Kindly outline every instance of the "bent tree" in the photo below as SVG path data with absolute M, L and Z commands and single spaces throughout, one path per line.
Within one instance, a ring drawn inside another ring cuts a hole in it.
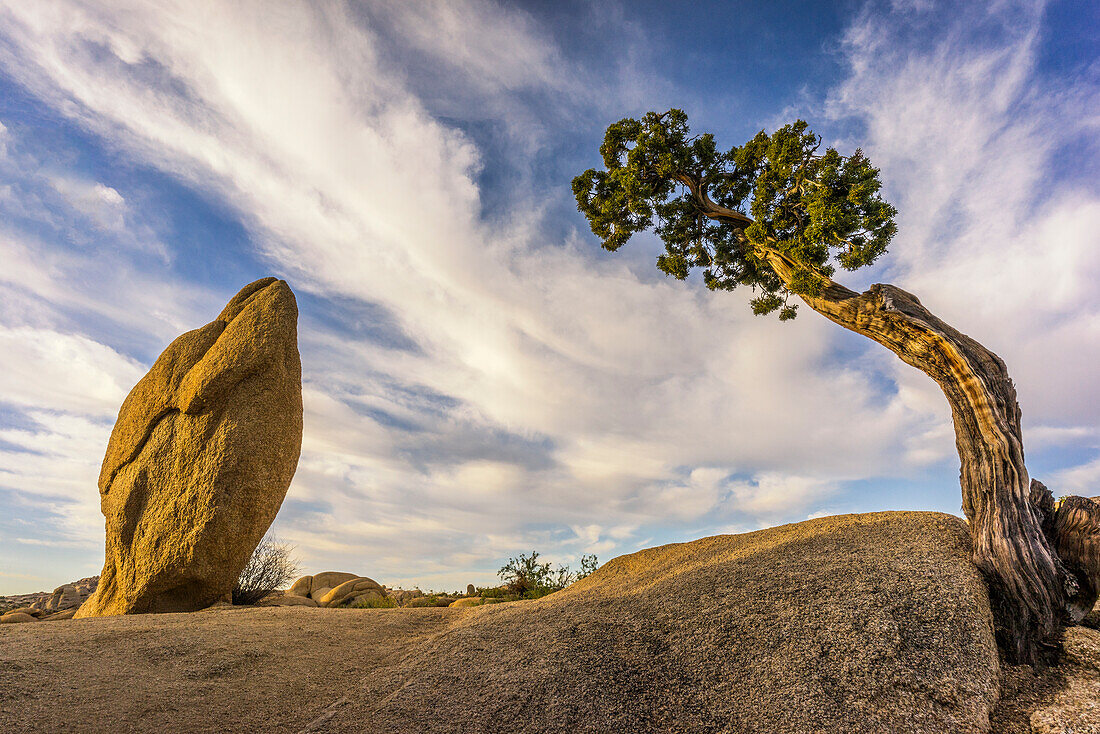
M 1036 664 L 1055 650 L 1061 626 L 1078 621 L 1094 604 L 1100 583 L 1100 504 L 1076 496 L 1057 503 L 1041 483 L 1030 480 L 1025 466 L 1018 402 L 1004 362 L 995 354 L 929 312 L 914 295 L 892 285 L 878 284 L 859 294 L 832 280 L 837 265 L 850 271 L 871 264 L 883 253 L 895 232 L 895 209 L 881 197 L 878 172 L 859 149 L 847 157 L 828 147 L 801 120 L 767 135 L 762 131 L 742 146 L 720 151 L 712 134 L 691 136 L 685 112 L 675 109 L 611 124 L 601 147 L 604 170 L 591 169 L 574 178 L 572 186 L 579 208 L 606 249 L 616 251 L 636 233 L 651 228 L 666 245 L 656 267 L 679 280 L 698 269 L 706 286 L 715 291 L 747 286 L 757 293 L 750 303 L 755 314 L 777 313 L 782 322 L 797 316 L 798 301 L 841 326 L 872 339 L 928 375 L 941 387 L 951 406 L 959 456 L 963 507 L 971 531 L 973 559 L 988 581 L 998 640 L 1009 659 Z

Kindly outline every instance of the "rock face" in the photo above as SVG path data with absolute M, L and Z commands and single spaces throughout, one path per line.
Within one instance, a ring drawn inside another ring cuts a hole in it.
M 412 654 L 365 677 L 363 701 L 344 708 L 326 725 L 326 732 L 358 731 L 367 714 L 378 732 L 485 732 L 521 729 L 526 732 L 783 732 L 787 733 L 986 732 L 998 689 L 998 661 L 985 582 L 969 559 L 970 539 L 964 522 L 944 514 L 899 512 L 831 517 L 734 536 L 720 536 L 645 550 L 612 560 L 582 582 L 533 602 L 486 605 L 465 610 L 444 633 L 431 636 Z M 484 674 L 487 654 L 493 661 L 491 677 Z
M 0 682 L 0 731 L 39 731 L 47 721 L 64 721 L 67 731 L 160 731 L 463 732 L 673 732 L 689 734 L 917 734 L 988 732 L 1026 734 L 1033 731 L 1100 733 L 1094 714 L 1100 682 L 1100 633 L 1075 627 L 1066 631 L 1067 664 L 1049 669 L 1050 685 L 1011 690 L 1014 718 L 987 719 L 999 683 L 985 585 L 969 560 L 969 534 L 957 518 L 933 513 L 880 513 L 816 519 L 811 522 L 651 549 L 611 561 L 586 580 L 541 599 L 458 609 L 333 610 L 228 607 L 200 614 L 93 619 L 73 624 L 7 625 L 0 633 Z
M 297 345 L 297 306 L 287 283 L 268 277 L 248 285 L 238 293 L 212 323 L 177 337 L 127 396 L 111 436 L 99 479 L 102 511 L 106 519 L 106 559 L 97 590 L 79 610 L 77 617 L 153 612 L 192 611 L 206 607 L 230 593 L 238 575 L 279 509 L 297 465 L 302 437 L 301 365 Z

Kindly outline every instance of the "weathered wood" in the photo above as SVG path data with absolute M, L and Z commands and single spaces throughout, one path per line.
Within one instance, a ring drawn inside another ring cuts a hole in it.
M 1100 498 L 1088 498 L 1076 496 L 1068 496 L 1059 503 L 1053 517 L 1052 532 L 1049 536 L 1060 558 L 1076 577 L 1080 585 L 1080 592 L 1070 600 L 1069 613 L 1073 622 L 1079 621 L 1090 612 L 1100 595 Z
M 933 315 L 914 295 L 889 284 L 877 284 L 859 294 L 819 273 L 820 288 L 816 294 L 799 296 L 811 308 L 837 324 L 880 343 L 906 362 L 932 377 L 950 402 L 961 466 L 960 475 L 964 512 L 971 528 L 973 560 L 988 580 L 999 642 L 1010 659 L 1036 664 L 1056 648 L 1061 626 L 1078 621 L 1081 606 L 1095 602 L 1100 570 L 1100 542 L 1083 528 L 1100 528 L 1100 514 L 1075 502 L 1050 517 L 1051 535 L 1043 530 L 1044 514 L 1031 504 L 1031 485 L 1025 463 L 1016 391 L 1003 361 L 994 353 Z M 742 241 L 790 287 L 799 266 L 773 247 Z M 704 192 L 692 192 L 703 215 L 743 227 L 746 217 L 711 202 Z M 1059 554 L 1063 547 L 1074 559 L 1068 569 Z

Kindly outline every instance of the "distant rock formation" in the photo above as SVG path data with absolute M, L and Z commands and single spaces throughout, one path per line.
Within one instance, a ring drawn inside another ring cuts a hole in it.
M 132 390 L 122 406 L 109 443 L 99 479 L 102 511 L 106 519 L 106 557 L 97 592 L 76 612 L 79 617 L 155 612 L 180 612 L 201 609 L 229 595 L 240 572 L 280 508 L 298 462 L 302 433 L 301 363 L 297 346 L 297 306 L 287 283 L 267 277 L 243 288 L 212 323 L 176 338 Z
M 345 572 L 326 571 L 319 574 L 299 578 L 283 596 L 283 601 L 280 605 L 296 604 L 287 600 L 294 597 L 316 601 L 318 606 L 331 608 L 350 605 L 362 601 L 381 598 L 387 595 L 385 589 L 372 579 Z
M 55 619 L 58 612 L 77 608 L 96 590 L 99 577 L 95 576 L 81 579 L 58 587 L 51 592 L 40 592 L 18 595 L 0 596 L 0 610 L 5 610 L 5 613 L 15 611 L 24 607 L 36 616 L 52 615 Z

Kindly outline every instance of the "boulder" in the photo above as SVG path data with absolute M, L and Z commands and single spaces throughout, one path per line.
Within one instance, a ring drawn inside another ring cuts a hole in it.
M 310 597 L 319 601 L 329 591 L 348 581 L 361 578 L 359 575 L 346 572 L 327 571 L 312 576 Z
M 36 617 L 21 611 L 13 611 L 0 616 L 0 624 L 33 622 L 38 621 Z
M 362 576 L 345 581 L 325 594 L 318 600 L 321 606 L 328 607 L 337 607 L 351 603 L 353 599 L 372 593 L 379 598 L 385 595 L 383 588 L 373 580 Z
M 896 512 L 830 517 L 738 535 L 727 535 L 649 549 L 614 559 L 571 587 L 534 601 L 481 607 L 451 619 L 445 632 L 428 637 L 400 661 L 377 668 L 363 678 L 363 698 L 340 711 L 326 726 L 333 731 L 353 731 L 369 715 L 373 730 L 392 732 L 499 732 L 503 722 L 521 721 L 524 732 L 783 732 L 787 734 L 917 732 L 951 734 L 989 732 L 989 716 L 998 696 L 998 657 L 985 581 L 970 559 L 970 536 L 963 520 L 939 513 Z M 492 657 L 492 676 L 485 676 L 486 654 Z
M 383 604 L 372 603 L 389 598 L 383 594 L 372 590 L 347 599 L 346 601 L 338 606 L 350 607 L 365 606 L 370 602 L 372 607 L 378 608 L 390 606 L 396 606 L 391 600 Z
M 346 572 L 327 571 L 316 574 L 304 576 L 296 580 L 286 593 L 295 596 L 306 597 L 319 602 L 334 589 L 350 581 L 365 579 L 356 574 Z M 372 581 L 371 584 L 381 590 L 381 587 Z
M 67 584 L 61 586 L 54 590 L 45 606 L 45 610 L 49 612 L 55 612 L 77 607 L 81 604 L 82 598 L 78 590 L 73 585 Z
M 404 606 L 413 600 L 424 596 L 423 592 L 418 589 L 407 590 L 403 589 L 391 589 L 386 592 L 399 606 Z
M 37 608 L 33 606 L 28 606 L 19 608 L 12 609 L 7 612 L 8 614 L 19 613 L 27 614 L 36 618 L 41 618 L 45 613 L 41 608 Z
M 82 605 L 76 617 L 152 612 L 182 612 L 205 608 L 231 591 L 240 572 L 277 513 L 296 469 L 302 437 L 301 365 L 297 345 L 297 308 L 291 289 L 282 281 L 267 277 L 242 288 L 214 321 L 173 341 L 125 399 L 110 439 L 99 478 L 102 511 L 106 519 L 106 558 L 96 592 Z
M 472 596 L 476 595 L 476 587 L 472 584 L 468 584 L 466 592 L 466 596 Z
M 309 597 L 313 577 L 308 575 L 302 577 L 295 581 L 292 585 L 286 592 L 287 595 L 302 597 Z

